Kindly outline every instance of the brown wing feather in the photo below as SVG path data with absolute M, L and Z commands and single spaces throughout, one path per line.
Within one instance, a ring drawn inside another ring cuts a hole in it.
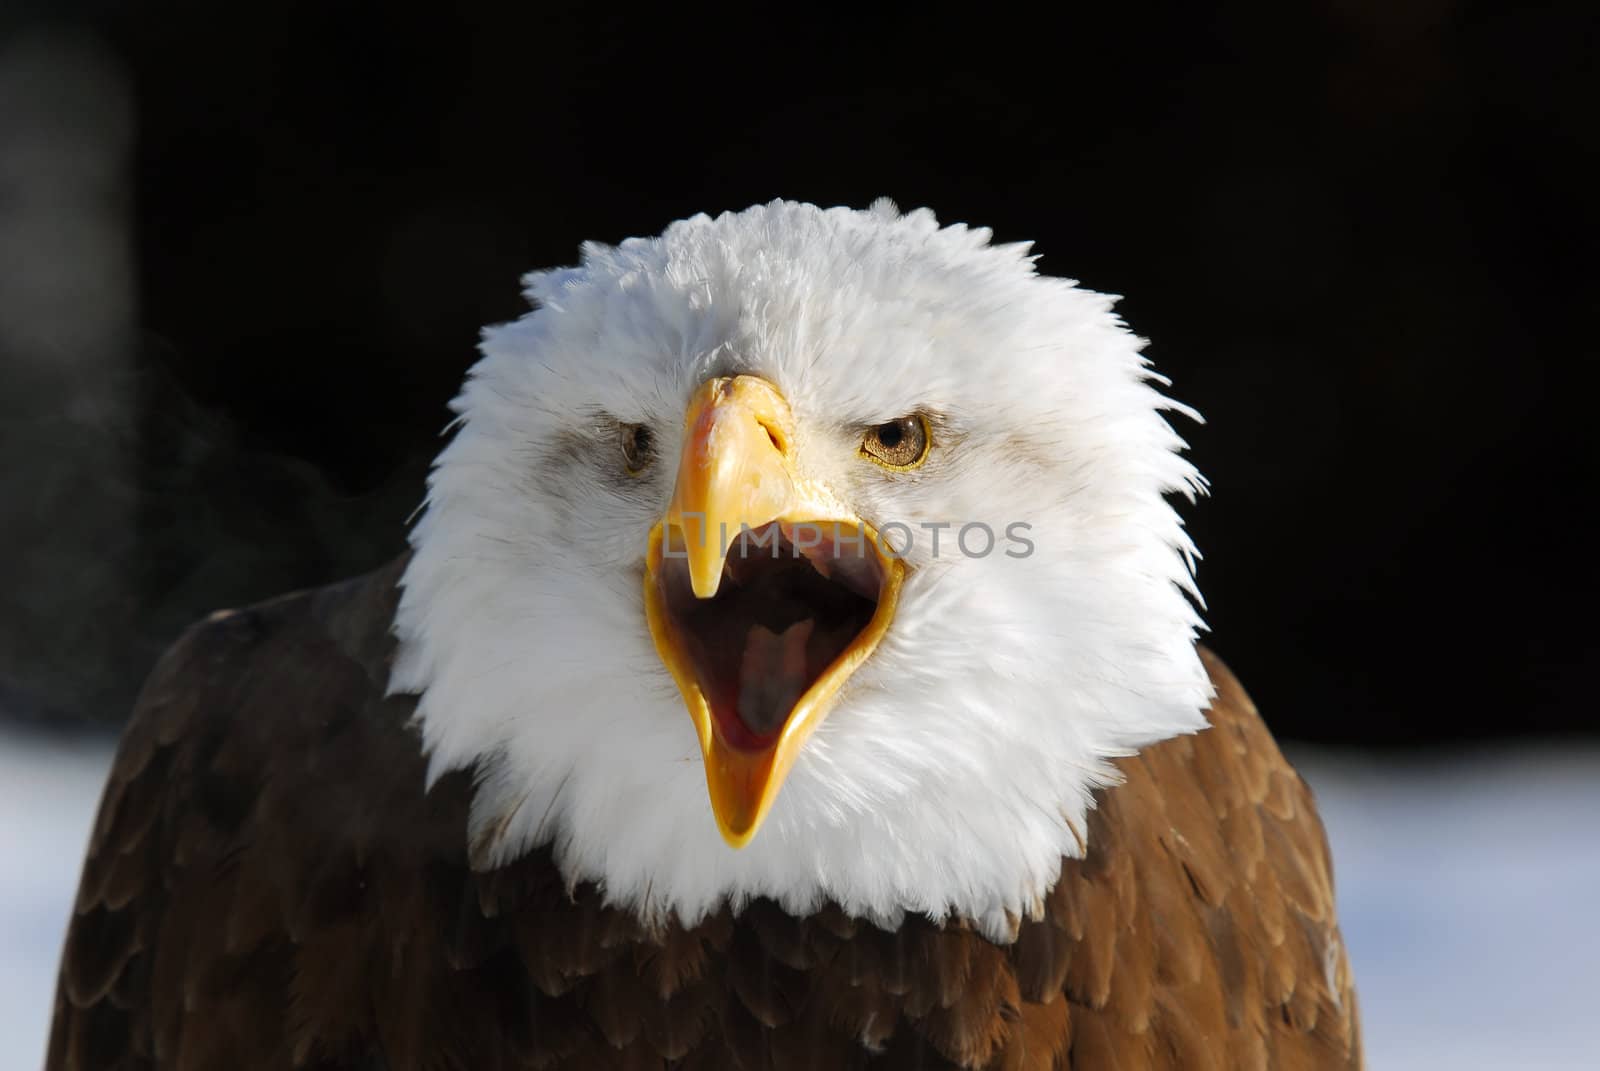
M 1355 996 L 1335 920 L 1329 852 L 1308 790 L 1284 761 L 1236 680 L 1206 653 L 1218 694 L 1208 729 L 1119 762 L 1124 783 L 1101 794 L 1087 827 L 1088 857 L 1067 863 L 1040 919 L 1022 922 L 1015 942 L 996 946 L 965 926 L 912 918 L 891 934 L 831 907 L 799 920 L 762 901 L 687 930 L 647 933 L 585 885 L 570 894 L 544 850 L 490 874 L 470 870 L 466 835 L 470 774 L 449 774 L 428 793 L 407 700 L 384 698 L 398 562 L 370 578 L 212 618 L 188 632 L 152 674 L 119 749 L 96 823 L 63 959 L 47 1067 L 61 1071 L 112 1068 L 346 1069 L 653 1068 L 1349 1068 L 1361 1065 Z

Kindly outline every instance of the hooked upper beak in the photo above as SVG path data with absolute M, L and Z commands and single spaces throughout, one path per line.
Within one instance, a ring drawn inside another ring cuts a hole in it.
M 658 653 L 679 687 L 701 745 L 710 800 L 721 834 L 735 848 L 746 845 L 759 829 L 807 738 L 824 719 L 843 686 L 878 645 L 894 616 L 906 568 L 873 528 L 844 506 L 829 488 L 795 470 L 795 427 L 788 404 L 771 382 L 745 375 L 709 380 L 695 392 L 686 411 L 684 443 L 669 508 L 648 536 L 644 587 L 647 621 Z

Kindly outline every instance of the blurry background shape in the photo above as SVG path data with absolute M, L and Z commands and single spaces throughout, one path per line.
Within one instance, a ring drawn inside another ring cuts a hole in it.
M 126 682 L 136 666 L 148 664 L 149 649 L 127 642 L 140 628 L 137 534 L 138 396 L 132 362 L 136 312 L 130 177 L 134 129 L 133 91 L 123 63 L 95 34 L 84 31 L 39 30 L 0 41 L 0 459 L 0 714 L 23 719 L 69 718 L 127 699 Z

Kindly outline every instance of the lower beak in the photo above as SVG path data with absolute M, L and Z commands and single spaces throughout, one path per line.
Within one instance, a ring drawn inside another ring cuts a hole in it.
M 652 530 L 647 548 L 644 590 L 647 620 L 657 652 L 676 682 L 699 737 L 712 809 L 723 837 L 735 848 L 748 844 L 764 821 L 806 740 L 823 721 L 845 683 L 876 648 L 893 618 L 905 570 L 872 527 L 843 507 L 828 488 L 798 476 L 793 464 L 794 423 L 786 402 L 771 384 L 754 376 L 710 379 L 691 398 L 674 493 L 665 517 Z

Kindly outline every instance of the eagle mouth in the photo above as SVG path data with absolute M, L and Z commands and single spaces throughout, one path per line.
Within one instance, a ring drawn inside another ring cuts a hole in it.
M 846 682 L 876 649 L 894 617 L 907 569 L 869 524 L 856 520 L 798 521 L 782 518 L 751 528 L 741 525 L 706 584 L 705 557 L 686 545 L 683 529 L 673 520 L 658 522 L 651 531 L 645 565 L 644 590 L 647 624 L 657 652 L 676 683 L 700 742 L 712 810 L 725 841 L 737 849 L 751 842 L 806 741 L 829 712 Z M 700 565 L 700 592 L 696 592 L 696 563 Z
M 848 522 L 802 522 L 795 524 L 774 521 L 755 529 L 745 528 L 729 542 L 720 585 L 711 598 L 698 598 L 693 590 L 679 528 L 668 532 L 657 580 L 665 624 L 709 709 L 714 730 L 726 746 L 740 752 L 763 752 L 773 747 L 806 696 L 848 665 L 871 629 L 883 598 L 887 571 L 874 542 Z

